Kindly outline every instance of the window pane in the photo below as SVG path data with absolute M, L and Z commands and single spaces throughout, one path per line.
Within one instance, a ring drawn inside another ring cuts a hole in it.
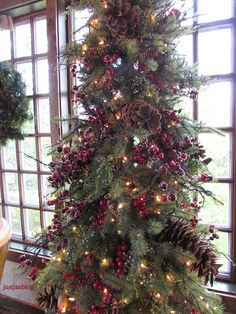
M 39 133 L 50 133 L 50 112 L 49 99 L 47 98 L 40 98 L 42 99 L 38 99 L 38 125 Z
M 21 235 L 22 233 L 21 219 L 20 212 L 20 208 L 14 207 L 8 207 L 10 206 L 6 207 L 7 217 L 12 229 L 12 233 L 16 235 Z
M 50 163 L 52 159 L 51 155 L 48 155 L 49 151 L 50 153 L 51 145 L 51 138 L 49 137 L 41 137 L 40 140 L 40 160 L 46 165 L 42 165 L 41 163 L 42 170 L 46 170 L 47 171 L 49 170 L 47 165 Z
M 16 173 L 4 173 L 5 192 L 5 196 L 6 202 L 13 203 L 19 203 L 19 196 L 18 181 L 18 177 Z
M 47 59 L 41 59 L 37 60 L 37 93 L 40 94 L 44 94 L 49 92 L 49 86 L 48 69 L 48 63 Z
M 219 0 L 198 0 L 198 6 L 199 22 L 202 23 L 225 19 L 232 17 L 233 9 L 233 5 L 232 0 L 223 0 L 225 1 Z
M 39 206 L 39 199 L 38 184 L 38 180 L 37 175 L 31 174 L 23 174 L 23 200 L 24 204 Z
M 28 63 L 19 63 L 15 66 L 17 66 L 17 70 L 21 73 L 24 81 L 26 85 L 26 94 L 28 95 L 32 95 L 33 93 L 33 85 L 32 68 L 32 63 L 30 62 L 26 62 Z
M 24 210 L 25 218 L 26 236 L 30 238 L 34 237 L 41 229 L 40 216 L 40 210 L 26 209 Z
M 199 217 L 203 223 L 210 224 L 215 224 L 219 226 L 229 227 L 230 225 L 230 218 L 231 200 L 230 202 L 231 196 L 231 186 L 230 184 L 222 183 L 211 183 L 207 184 L 204 184 L 204 188 L 207 190 L 212 191 L 218 200 L 224 204 L 221 204 L 213 200 L 212 198 L 208 197 L 206 199 L 206 203 L 204 207 L 200 212 Z
M 199 94 L 199 120 L 205 123 L 209 126 L 218 127 L 230 127 L 232 124 L 231 120 L 232 87 L 231 82 L 218 82 L 209 85 L 209 86 Z
M 74 40 L 78 41 L 82 41 L 84 37 L 89 32 L 89 28 L 88 27 L 84 27 L 91 16 L 92 15 L 89 10 L 85 9 L 85 10 L 76 11 L 74 14 L 74 23 L 73 28 L 75 33 L 74 34 Z M 81 28 L 80 32 L 76 30 L 80 29 Z
M 42 200 L 43 205 L 46 207 L 47 207 L 46 202 L 50 199 L 51 195 L 54 191 L 54 190 L 50 185 L 48 181 L 48 176 L 50 175 L 42 175 L 41 178 L 42 195 L 43 199 Z M 54 207 L 50 206 L 50 210 L 51 209 Z
M 30 100 L 29 111 L 32 116 L 32 119 L 26 122 L 23 127 L 23 132 L 26 134 L 34 134 L 35 132 L 35 122 L 34 111 L 34 107 L 33 100 Z
M 182 101 L 176 105 L 175 108 L 176 110 L 181 109 L 182 109 L 181 115 L 185 117 L 193 119 L 193 101 L 188 97 L 184 97 L 180 100 Z
M 31 30 L 30 23 L 25 24 L 17 25 L 15 28 L 15 54 L 17 58 L 31 55 Z
M 228 259 L 222 254 L 224 254 L 230 258 L 230 248 L 231 238 L 231 234 L 223 232 L 219 232 L 219 239 L 213 241 L 213 242 L 216 246 L 218 250 L 221 254 L 221 258 L 218 260 L 219 264 L 223 264 L 223 266 L 219 269 L 220 273 L 229 273 L 230 271 L 230 263 Z
M 186 35 L 181 37 L 177 46 L 177 49 L 179 56 L 184 57 L 186 57 L 185 58 L 189 65 L 193 64 L 193 40 L 192 35 Z
M 216 178 L 231 178 L 231 169 L 232 155 L 231 140 L 230 136 L 227 132 L 223 136 L 218 134 L 210 133 L 203 133 L 205 134 L 200 134 L 199 139 L 200 143 L 203 144 L 206 150 L 207 157 L 211 157 L 213 160 L 208 166 L 210 173 Z
M 44 227 L 46 227 L 50 225 L 54 215 L 54 212 L 50 212 L 46 211 L 42 214 L 44 214 Z
M 35 49 L 36 54 L 46 53 L 48 49 L 47 32 L 47 26 L 46 19 L 35 20 Z
M 9 141 L 6 146 L 2 148 L 3 164 L 3 168 L 6 169 L 17 169 L 16 152 L 16 146 L 15 141 Z
M 3 217 L 3 213 L 2 206 L 0 203 L 0 217 Z
M 25 140 L 20 142 L 21 148 L 21 152 L 20 156 L 21 160 L 21 166 L 23 170 L 29 170 L 33 171 L 37 170 L 37 162 L 32 158 L 36 158 L 36 149 L 35 138 L 27 137 L 24 139 Z
M 1 30 L 0 33 L 0 42 L 3 43 L 4 43 L 4 49 L 1 48 L 0 51 L 0 61 L 9 60 L 11 59 L 11 42 L 10 31 L 6 30 Z
M 219 74 L 226 74 L 232 72 L 232 36 L 231 29 L 227 28 L 218 30 L 202 32 L 199 33 L 199 70 L 200 74 L 214 75 Z

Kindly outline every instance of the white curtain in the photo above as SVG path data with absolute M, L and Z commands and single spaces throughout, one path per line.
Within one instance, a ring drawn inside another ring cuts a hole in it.
M 4 15 L 0 15 L 0 30 L 8 30 L 12 31 L 13 29 L 13 22 L 11 16 Z

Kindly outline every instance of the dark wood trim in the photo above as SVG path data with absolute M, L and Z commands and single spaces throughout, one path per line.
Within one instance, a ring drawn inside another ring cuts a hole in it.
M 52 144 L 55 144 L 58 139 L 60 138 L 61 132 L 59 124 L 54 122 L 54 118 L 61 117 L 60 105 L 60 101 L 59 74 L 57 63 L 58 63 L 58 52 L 59 48 L 58 39 L 58 7 L 57 0 L 47 0 L 46 5 L 47 26 L 48 32 L 48 45 L 49 77 L 50 84 L 49 89 L 49 101 L 51 105 L 51 124 Z
M 26 5 L 32 4 L 33 3 L 40 2 L 40 0 L 8 0 L 6 1 L 0 1 L 0 11 L 6 11 L 14 8 L 19 7 Z
M 8 311 L 15 311 L 18 313 L 19 309 L 21 313 L 30 314 L 43 314 L 44 312 L 37 307 L 30 304 L 21 300 L 19 301 L 18 299 L 6 296 L 2 294 L 0 294 L 0 309 L 2 309 L 5 311 L 2 313 L 8 313 Z

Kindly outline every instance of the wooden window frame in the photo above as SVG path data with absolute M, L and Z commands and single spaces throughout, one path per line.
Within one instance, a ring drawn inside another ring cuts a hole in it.
M 232 73 L 227 74 L 223 75 L 213 75 L 209 78 L 217 78 L 217 80 L 230 81 L 232 85 L 232 92 L 233 90 L 232 99 L 232 126 L 224 128 L 218 128 L 222 131 L 232 136 L 232 158 L 231 162 L 232 171 L 231 169 L 232 177 L 227 179 L 222 178 L 217 180 L 218 183 L 226 183 L 231 184 L 231 198 L 229 201 L 231 205 L 230 220 L 230 227 L 220 227 L 219 230 L 220 232 L 231 234 L 230 252 L 231 258 L 235 263 L 230 263 L 230 271 L 229 275 L 225 275 L 220 274 L 217 279 L 221 281 L 227 282 L 236 283 L 236 271 L 235 266 L 236 260 L 236 191 L 236 62 L 234 58 L 232 61 Z M 232 0 L 233 5 L 234 7 L 233 16 L 228 19 L 211 22 L 206 22 L 203 24 L 198 24 L 198 19 L 194 17 L 193 26 L 197 28 L 197 31 L 192 34 L 193 38 L 193 62 L 197 64 L 199 60 L 198 51 L 198 40 L 199 32 L 204 31 L 208 31 L 221 29 L 226 28 L 231 28 L 233 36 L 232 35 L 233 56 L 236 52 L 236 0 Z M 198 99 L 193 102 L 193 119 L 198 121 Z M 194 12 L 197 13 L 198 11 L 198 0 L 193 0 Z
M 30 20 L 31 30 L 31 55 L 27 57 L 16 58 L 13 49 L 13 34 L 11 31 L 11 43 L 12 49 L 11 54 L 12 58 L 10 61 L 14 64 L 19 62 L 28 61 L 32 62 L 33 68 L 33 84 L 34 88 L 33 95 L 28 98 L 34 101 L 34 107 L 35 121 L 39 120 L 38 119 L 36 106 L 38 107 L 37 101 L 43 97 L 49 98 L 49 103 L 54 105 L 50 107 L 50 119 L 51 133 L 40 133 L 36 122 L 35 133 L 26 137 L 35 138 L 36 144 L 36 158 L 40 160 L 39 145 L 40 138 L 50 138 L 53 146 L 61 136 L 62 128 L 60 124 L 54 121 L 54 118 L 61 117 L 62 112 L 65 116 L 68 112 L 67 89 L 67 80 L 64 73 L 57 69 L 58 57 L 59 48 L 64 45 L 66 41 L 65 30 L 64 35 L 59 38 L 58 32 L 59 28 L 62 34 L 66 26 L 64 16 L 62 21 L 62 16 L 65 8 L 63 0 L 27 1 L 12 0 L 5 3 L 0 3 L 0 13 L 9 14 L 15 16 L 13 19 L 14 23 Z M 41 169 L 39 163 L 34 171 L 22 169 L 20 163 L 20 155 L 19 157 L 20 146 L 19 142 L 16 142 L 16 148 L 17 168 L 13 170 L 4 169 L 0 155 L 0 179 L 3 213 L 3 217 L 6 217 L 6 206 L 20 208 L 20 212 L 22 232 L 22 238 L 12 237 L 12 247 L 16 246 L 21 243 L 23 244 L 31 242 L 26 236 L 25 222 L 25 213 L 26 209 L 38 210 L 40 213 L 40 223 L 42 227 L 44 224 L 43 212 L 54 212 L 43 204 L 43 195 L 41 182 L 43 179 L 42 175 L 48 175 L 50 170 Z M 38 180 L 39 206 L 35 206 L 23 204 L 22 174 L 36 175 Z M 43 16 L 46 17 L 47 23 L 48 45 L 48 52 L 43 54 L 36 54 L 34 47 L 34 23 L 33 19 L 37 19 Z M 47 58 L 50 70 L 49 71 L 49 92 L 46 94 L 36 94 L 36 62 L 41 58 Z M 19 192 L 19 202 L 13 204 L 4 198 L 3 173 L 17 173 Z M 34 11 L 44 3 L 45 1 L 44 9 Z M 59 97 L 63 91 L 64 97 Z M 29 13 L 21 15 L 27 10 Z

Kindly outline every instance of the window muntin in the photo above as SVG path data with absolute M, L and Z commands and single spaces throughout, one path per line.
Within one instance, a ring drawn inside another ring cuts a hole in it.
M 26 91 L 30 101 L 30 109 L 33 119 L 24 125 L 24 131 L 27 135 L 23 141 L 10 141 L 7 146 L 1 149 L 0 154 L 0 183 L 1 187 L 0 214 L 7 218 L 13 226 L 12 231 L 14 240 L 23 241 L 30 240 L 37 231 L 48 224 L 53 214 L 53 208 L 47 207 L 46 202 L 49 191 L 45 189 L 47 178 L 49 172 L 47 166 L 38 163 L 33 158 L 40 160 L 46 163 L 51 162 L 51 157 L 47 156 L 48 150 L 52 143 L 51 136 L 51 115 L 49 101 L 49 76 L 48 53 L 47 28 L 46 16 L 40 12 L 40 14 L 29 15 L 14 21 L 14 32 L 4 31 L 0 31 L 0 38 L 4 38 L 4 49 L 1 49 L 0 56 L 0 60 L 9 60 L 21 73 L 27 87 Z
M 194 0 L 195 15 L 194 20 L 195 25 L 199 24 L 199 29 L 195 32 L 182 40 L 182 46 L 180 41 L 180 46 L 179 50 L 186 55 L 190 65 L 192 59 L 198 66 L 199 74 L 209 75 L 211 79 L 208 86 L 202 88 L 197 100 L 191 102 L 187 101 L 183 102 L 182 108 L 188 112 L 193 119 L 201 121 L 208 126 L 225 132 L 224 136 L 206 132 L 200 135 L 199 140 L 205 145 L 207 156 L 213 157 L 213 162 L 209 164 L 209 169 L 214 176 L 214 181 L 204 186 L 212 191 L 223 204 L 215 202 L 210 199 L 206 199 L 206 206 L 200 213 L 201 222 L 216 225 L 219 229 L 220 238 L 215 243 L 220 252 L 223 253 L 220 262 L 224 265 L 220 269 L 220 278 L 234 280 L 234 272 L 233 264 L 228 260 L 230 259 L 235 262 L 235 257 L 234 244 L 236 240 L 235 225 L 234 221 L 235 213 L 235 153 L 234 143 L 235 139 L 235 93 L 236 83 L 233 78 L 235 75 L 235 61 L 232 59 L 235 54 L 235 40 L 232 35 L 236 32 L 232 17 L 234 17 L 233 0 L 228 0 L 224 1 L 224 9 L 222 9 L 222 0 Z M 192 41 L 192 57 L 189 49 Z

